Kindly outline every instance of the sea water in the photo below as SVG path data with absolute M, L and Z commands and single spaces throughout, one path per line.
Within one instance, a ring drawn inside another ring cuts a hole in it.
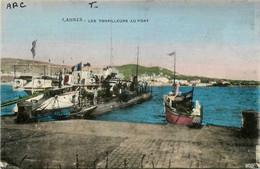
M 241 112 L 245 110 L 252 110 L 259 111 L 260 107 L 259 98 L 260 88 L 233 87 L 195 87 L 194 92 L 193 101 L 198 100 L 203 107 L 203 124 L 210 124 L 222 126 L 236 127 L 240 127 L 242 123 L 241 118 Z M 162 124 L 167 123 L 164 116 L 163 96 L 169 93 L 173 88 L 171 87 L 153 87 L 153 94 L 151 100 L 138 105 L 133 106 L 129 108 L 122 110 L 117 110 L 107 114 L 97 117 L 96 120 L 114 121 L 125 122 L 149 123 L 153 123 Z M 191 87 L 180 87 L 180 92 L 187 92 L 191 90 Z
M 22 97 L 27 96 L 27 93 L 23 91 L 14 91 L 12 87 L 13 86 L 7 85 L 1 85 L 1 104 L 12 100 L 17 99 Z M 1 115 L 9 115 L 13 114 L 13 109 L 15 106 L 15 104 L 5 107 L 1 108 Z
M 242 122 L 241 121 L 241 112 L 245 110 L 254 110 L 259 112 L 260 110 L 259 95 L 260 97 L 260 88 L 234 87 L 195 87 L 193 101 L 199 100 L 199 102 L 203 107 L 203 124 L 210 124 L 223 126 L 240 127 Z M 141 104 L 135 105 L 125 109 L 113 111 L 113 112 L 100 116 L 93 120 L 113 121 L 124 122 L 145 123 L 162 124 L 167 124 L 164 116 L 163 99 L 163 95 L 168 94 L 172 89 L 172 87 L 153 87 L 152 99 Z M 26 95 L 26 93 L 21 91 L 13 91 L 11 86 L 5 86 L 1 85 L 1 103 L 17 98 L 22 97 Z M 7 107 L 1 108 L 1 115 L 12 114 L 13 105 Z M 187 92 L 191 90 L 191 87 L 180 87 L 180 92 Z M 56 120 L 51 117 L 45 117 L 45 121 L 51 121 Z

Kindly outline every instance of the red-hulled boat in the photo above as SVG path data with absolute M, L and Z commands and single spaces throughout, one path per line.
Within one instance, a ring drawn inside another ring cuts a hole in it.
M 168 55 L 170 55 L 170 56 L 174 55 L 174 90 L 167 95 L 164 96 L 164 110 L 167 123 L 178 124 L 193 126 L 199 126 L 201 125 L 202 117 L 202 107 L 200 106 L 198 101 L 196 101 L 196 105 L 194 109 L 194 102 L 192 102 L 193 96 L 194 87 L 193 86 L 192 90 L 186 93 L 180 93 L 179 90 L 179 86 L 175 84 L 175 61 L 176 53 L 174 52 Z

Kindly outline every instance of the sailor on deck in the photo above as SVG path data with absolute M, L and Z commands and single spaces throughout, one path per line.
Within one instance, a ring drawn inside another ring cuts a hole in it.
M 59 79 L 59 88 L 61 88 L 63 77 L 62 76 L 62 72 L 60 70 Z

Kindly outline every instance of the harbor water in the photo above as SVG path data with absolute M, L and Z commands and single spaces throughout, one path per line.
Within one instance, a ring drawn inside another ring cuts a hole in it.
M 203 124 L 210 124 L 222 126 L 240 127 L 242 122 L 241 119 L 241 112 L 244 110 L 251 110 L 260 111 L 259 102 L 260 88 L 234 87 L 195 87 L 193 101 L 199 100 L 200 104 L 203 106 Z M 125 109 L 113 111 L 113 112 L 100 116 L 93 120 L 110 121 L 127 122 L 142 123 L 165 124 L 167 123 L 164 117 L 163 99 L 163 95 L 168 94 L 172 89 L 172 87 L 153 87 L 153 95 L 152 99 L 146 102 Z M 21 91 L 22 92 L 13 91 L 11 86 L 1 85 L 1 101 L 2 103 L 13 99 L 21 97 L 26 95 L 26 93 Z M 13 105 L 6 107 L 1 109 L 1 115 L 12 114 Z M 192 89 L 190 87 L 180 87 L 180 92 L 186 92 Z M 51 117 L 45 117 L 42 121 L 51 121 L 56 120 Z

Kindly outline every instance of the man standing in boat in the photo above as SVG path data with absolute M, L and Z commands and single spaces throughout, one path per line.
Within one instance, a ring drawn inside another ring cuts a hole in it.
M 60 70 L 59 79 L 59 88 L 61 88 L 63 77 L 62 76 L 62 72 Z
M 179 85 L 177 84 L 173 84 L 173 88 L 174 86 L 172 94 L 175 96 L 179 95 L 180 94 L 179 89 Z

